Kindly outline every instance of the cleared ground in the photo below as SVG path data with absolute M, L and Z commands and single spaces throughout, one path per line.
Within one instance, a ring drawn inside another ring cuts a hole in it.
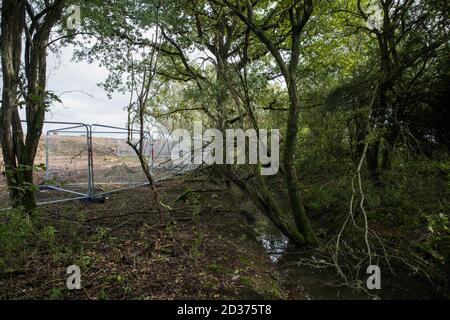
M 57 187 L 80 193 L 86 193 L 88 186 L 88 159 L 85 136 L 50 135 L 48 139 L 48 161 L 46 163 L 44 137 L 40 142 L 35 162 L 35 174 L 34 183 L 39 186 L 45 184 L 45 169 L 48 165 L 48 184 Z M 146 183 L 147 179 L 142 170 L 141 165 L 134 151 L 127 144 L 125 139 L 121 138 L 93 137 L 94 182 L 96 193 L 108 192 L 127 187 Z M 150 164 L 154 161 L 152 166 L 155 179 L 158 179 L 173 175 L 179 171 L 181 167 L 173 167 L 167 153 L 160 152 L 160 148 L 153 150 L 153 156 L 149 150 L 147 157 Z M 44 191 L 36 193 L 38 202 L 45 202 L 75 197 L 79 195 L 69 193 Z M 9 201 L 4 174 L 0 178 L 0 208 L 9 207 Z M 157 143 L 160 147 L 165 141 Z M 2 158 L 0 153 L 0 163 L 2 163 Z

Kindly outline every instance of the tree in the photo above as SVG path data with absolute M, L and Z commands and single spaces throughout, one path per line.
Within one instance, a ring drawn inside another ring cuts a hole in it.
M 164 14 L 159 21 L 164 42 L 160 44 L 153 42 L 134 28 L 146 29 L 156 22 L 150 8 L 156 7 L 154 3 L 145 1 L 140 4 L 139 11 L 132 3 L 120 2 L 112 10 L 124 10 L 130 18 L 120 23 L 113 18 L 103 22 L 102 17 L 92 14 L 92 25 L 98 39 L 92 48 L 85 50 L 84 55 L 88 52 L 91 60 L 94 55 L 107 63 L 112 74 L 106 83 L 106 87 L 113 90 L 123 86 L 123 72 L 130 73 L 130 64 L 125 53 L 133 48 L 156 47 L 160 53 L 160 60 L 165 62 L 164 67 L 158 68 L 157 74 L 162 78 L 172 81 L 193 81 L 198 89 L 198 97 L 210 97 L 211 101 L 197 109 L 204 112 L 210 123 L 221 130 L 234 125 L 243 125 L 244 118 L 249 119 L 250 126 L 255 128 L 259 127 L 251 97 L 245 93 L 248 81 L 241 77 L 246 72 L 249 63 L 263 59 L 267 52 L 272 52 L 286 82 L 291 105 L 287 123 L 284 156 L 285 178 L 291 205 L 291 216 L 295 222 L 296 228 L 288 227 L 281 217 L 280 206 L 272 201 L 269 189 L 263 179 L 259 179 L 256 189 L 246 185 L 240 177 L 233 175 L 237 184 L 274 223 L 292 240 L 299 244 L 315 245 L 317 243 L 303 205 L 295 171 L 294 157 L 298 127 L 299 107 L 296 71 L 299 62 L 300 37 L 312 11 L 312 2 L 308 1 L 291 9 L 286 1 L 279 5 L 266 18 L 266 25 L 256 27 L 253 20 L 252 9 L 248 11 L 250 18 L 242 19 L 229 4 L 215 1 L 167 1 L 162 4 Z M 187 53 L 194 48 L 205 53 L 202 64 L 207 63 L 208 67 L 201 71 L 201 64 L 192 61 Z M 264 36 L 261 41 L 259 33 L 253 38 L 254 29 L 264 28 L 275 33 L 278 39 L 268 41 L 265 31 L 261 31 Z M 284 45 L 290 44 L 293 39 L 290 63 L 285 63 L 281 57 Z M 267 9 L 268 3 L 262 1 L 261 8 Z M 290 24 L 290 29 L 285 30 L 285 23 Z M 184 15 L 179 15 L 180 10 L 185 11 Z M 291 12 L 291 20 L 286 18 Z M 236 84 L 239 88 L 233 89 Z
M 0 112 L 0 117 L 2 125 L 0 131 L 7 181 L 13 206 L 23 206 L 29 213 L 36 207 L 33 184 L 34 161 L 44 123 L 45 113 L 50 101 L 56 97 L 46 90 L 46 72 L 47 52 L 51 30 L 60 20 L 65 1 L 63 0 L 31 2 L 22 0 L 18 1 L 5 0 L 2 4 L 2 19 L 1 26 L 2 48 L 3 90 L 2 106 Z M 19 113 L 20 106 L 25 106 L 27 131 L 25 135 Z M 22 43 L 24 37 L 25 46 L 22 53 Z M 23 74 L 21 67 L 23 61 Z
M 146 139 L 152 139 L 148 135 L 147 128 L 150 121 L 148 121 L 148 110 L 150 102 L 149 96 L 155 79 L 158 66 L 158 50 L 152 47 L 150 51 L 144 54 L 144 59 L 136 66 L 131 60 L 131 72 L 130 103 L 127 109 L 128 115 L 127 127 L 128 131 L 128 136 L 127 143 L 135 152 L 140 162 L 141 166 L 152 189 L 154 198 L 162 222 L 163 220 L 163 212 L 161 206 L 161 201 L 158 193 L 156 189 L 154 178 L 151 171 L 150 165 L 146 157 L 145 151 L 146 151 L 145 145 Z M 154 39 L 154 43 L 160 43 L 160 32 L 159 27 L 157 24 Z M 135 127 L 136 125 L 139 137 L 137 142 L 133 141 L 133 136 L 135 133 Z M 133 101 L 134 96 L 136 96 L 136 100 Z
M 285 135 L 285 144 L 283 158 L 283 164 L 286 183 L 292 212 L 297 228 L 304 239 L 304 243 L 308 245 L 316 245 L 317 241 L 306 213 L 302 198 L 295 166 L 295 152 L 297 144 L 297 137 L 299 126 L 300 105 L 299 98 L 297 71 L 300 57 L 302 33 L 313 12 L 313 1 L 309 0 L 294 2 L 284 1 L 277 3 L 272 10 L 267 3 L 263 3 L 263 11 L 269 12 L 264 16 L 255 15 L 253 4 L 249 1 L 235 3 L 225 0 L 221 2 L 232 11 L 256 36 L 266 47 L 274 59 L 281 73 L 286 85 L 289 98 L 289 107 Z M 287 16 L 287 31 L 277 39 L 273 39 L 272 35 L 280 31 L 284 22 L 282 18 Z M 283 47 L 286 42 L 289 46 L 288 53 L 290 58 L 286 61 L 283 56 L 286 52 Z M 281 21 L 278 25 L 277 21 Z
M 442 13 L 443 4 L 434 5 L 429 3 L 410 0 L 403 1 L 385 0 L 379 0 L 374 3 L 358 0 L 354 6 L 349 6 L 345 3 L 340 3 L 337 10 L 354 17 L 359 17 L 360 21 L 355 23 L 354 19 L 349 20 L 348 26 L 361 31 L 370 36 L 369 41 L 375 39 L 376 47 L 374 55 L 376 62 L 376 76 L 372 76 L 377 88 L 375 103 L 371 115 L 369 129 L 366 134 L 372 131 L 375 138 L 370 142 L 367 155 L 367 167 L 373 181 L 380 183 L 381 172 L 391 167 L 391 158 L 395 149 L 409 103 L 405 101 L 405 95 L 412 97 L 412 92 L 408 89 L 419 79 L 433 59 L 445 46 L 445 31 L 440 26 L 442 20 L 438 18 Z
M 10 192 L 10 197 L 13 202 L 19 199 L 18 179 L 23 179 L 23 173 L 19 172 L 18 163 L 16 157 L 17 150 L 14 144 L 14 139 L 12 129 L 12 125 L 13 119 L 18 119 L 18 99 L 19 75 L 22 51 L 22 37 L 25 26 L 25 1 L 3 1 L 2 7 L 1 35 L 3 88 L 2 93 L 2 106 L 0 110 L 0 118 L 1 122 L 0 131 L 3 156 L 5 164 L 5 171 Z

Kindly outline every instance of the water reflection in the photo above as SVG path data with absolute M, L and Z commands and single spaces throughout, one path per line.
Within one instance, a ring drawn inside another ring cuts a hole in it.
M 269 256 L 272 262 L 276 263 L 281 259 L 282 255 L 286 250 L 289 243 L 289 240 L 284 236 L 275 237 L 270 235 L 264 234 L 266 235 L 262 235 L 257 238 L 258 240 L 262 245 L 265 249 Z

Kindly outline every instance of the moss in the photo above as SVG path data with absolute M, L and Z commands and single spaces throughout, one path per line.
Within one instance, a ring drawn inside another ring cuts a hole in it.
M 282 299 L 283 297 L 282 292 L 280 286 L 276 281 L 269 279 L 265 277 L 261 278 L 262 277 L 257 277 L 242 276 L 240 279 L 240 283 L 247 288 L 254 291 L 265 298 L 270 299 Z
M 267 291 L 269 295 L 269 298 L 278 299 L 283 299 L 284 297 L 282 291 L 282 289 L 278 283 L 274 281 L 271 282 L 273 283 L 269 283 L 270 286 L 268 291 Z
M 211 263 L 206 266 L 207 269 L 213 272 L 218 273 L 231 273 L 231 270 L 225 266 L 214 263 Z
M 240 280 L 239 278 L 241 284 L 249 288 L 252 288 L 253 290 L 253 282 L 251 278 L 246 276 L 242 276 L 241 278 L 240 276 Z
M 240 256 L 239 259 L 240 263 L 247 267 L 249 266 L 253 266 L 254 265 L 254 261 L 249 258 L 250 257 L 244 256 Z
M 217 285 L 213 282 L 209 280 L 207 280 L 203 282 L 203 288 L 206 289 L 216 289 L 217 287 Z

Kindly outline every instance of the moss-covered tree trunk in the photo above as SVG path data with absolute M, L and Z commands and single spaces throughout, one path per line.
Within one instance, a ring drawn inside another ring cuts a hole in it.
M 315 236 L 309 219 L 307 216 L 302 197 L 295 168 L 295 154 L 297 143 L 298 124 L 299 118 L 299 102 L 295 77 L 289 76 L 287 83 L 290 101 L 289 116 L 286 129 L 286 134 L 283 158 L 283 164 L 285 175 L 286 184 L 288 192 L 292 213 L 297 229 L 305 237 L 305 244 L 313 246 L 317 246 L 317 240 Z
M 241 9 L 227 1 L 225 3 L 241 21 L 245 23 L 248 27 L 265 46 L 274 59 L 284 79 L 287 86 L 289 99 L 289 110 L 285 133 L 286 137 L 283 155 L 283 165 L 291 212 L 295 222 L 298 233 L 304 238 L 304 245 L 315 246 L 319 243 L 315 236 L 310 222 L 307 216 L 301 195 L 301 191 L 298 182 L 298 178 L 296 174 L 295 157 L 297 137 L 299 126 L 298 126 L 300 111 L 300 107 L 296 76 L 299 63 L 301 44 L 301 38 L 303 30 L 310 18 L 313 10 L 313 4 L 312 0 L 307 0 L 303 3 L 296 3 L 286 11 L 289 15 L 290 29 L 289 39 L 290 49 L 290 56 L 288 62 L 284 59 L 280 45 L 271 40 L 271 36 L 266 33 L 263 28 L 254 21 L 252 6 L 247 2 L 245 15 Z

